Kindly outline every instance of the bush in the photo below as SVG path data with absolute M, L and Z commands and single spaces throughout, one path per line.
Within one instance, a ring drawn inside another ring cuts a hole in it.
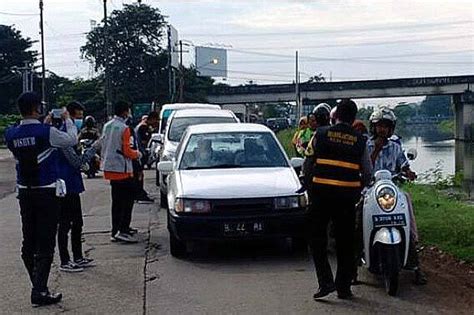
M 6 128 L 16 123 L 21 117 L 18 115 L 0 115 L 0 143 L 3 144 L 4 142 L 4 133 Z

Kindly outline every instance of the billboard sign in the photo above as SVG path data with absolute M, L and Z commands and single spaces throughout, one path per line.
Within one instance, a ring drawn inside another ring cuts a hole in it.
M 172 25 L 168 25 L 168 47 L 171 57 L 171 66 L 177 69 L 179 66 L 179 43 L 178 32 Z
M 196 61 L 195 59 L 196 69 L 198 72 L 199 76 L 216 77 L 227 77 L 227 51 L 226 49 L 197 46 L 195 49 L 195 53 Z

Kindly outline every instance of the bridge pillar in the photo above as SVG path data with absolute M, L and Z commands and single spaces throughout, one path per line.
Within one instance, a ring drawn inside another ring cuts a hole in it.
M 455 125 L 455 136 L 456 140 L 464 141 L 469 142 L 474 142 L 474 93 L 469 91 L 462 94 L 454 96 Z

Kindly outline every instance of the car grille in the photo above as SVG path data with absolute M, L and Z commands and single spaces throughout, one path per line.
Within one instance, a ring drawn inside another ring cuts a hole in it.
M 273 198 L 259 198 L 257 199 L 235 199 L 213 200 L 212 203 L 212 213 L 219 215 L 236 215 L 243 214 L 247 215 L 256 214 L 262 214 L 267 213 L 273 209 Z

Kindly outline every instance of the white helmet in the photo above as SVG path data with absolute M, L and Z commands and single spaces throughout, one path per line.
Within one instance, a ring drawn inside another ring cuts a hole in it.
M 371 124 L 375 124 L 380 121 L 382 120 L 386 120 L 390 121 L 394 125 L 396 124 L 397 118 L 393 111 L 387 107 L 383 107 L 373 112 L 370 117 L 369 120 Z
M 330 112 L 330 121 L 331 125 L 334 125 L 336 122 L 336 116 L 337 106 L 335 106 L 335 108 L 334 106 Z
M 320 103 L 316 106 L 315 106 L 312 112 L 315 114 L 320 111 L 323 110 L 327 111 L 328 115 L 329 114 L 331 110 L 331 106 L 329 104 L 325 103 Z

